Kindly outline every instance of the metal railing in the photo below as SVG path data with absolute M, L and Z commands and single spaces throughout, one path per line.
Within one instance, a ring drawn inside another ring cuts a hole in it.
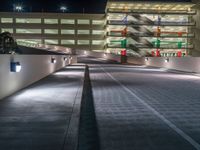
M 180 22 L 176 21 L 172 22 L 163 21 L 163 22 L 154 21 L 151 23 L 147 23 L 140 21 L 126 21 L 126 22 L 119 20 L 110 20 L 106 23 L 108 23 L 108 25 L 127 25 L 131 26 L 138 25 L 144 25 L 155 26 L 159 26 L 157 25 L 162 26 L 193 26 L 197 23 L 195 22 Z
M 156 10 L 152 10 L 142 9 L 133 10 L 127 9 L 128 10 L 122 9 L 118 9 L 108 8 L 107 11 L 107 13 L 132 13 L 130 14 L 135 13 L 133 14 L 137 13 L 135 14 L 139 13 L 138 14 L 142 13 L 151 14 L 183 14 L 194 15 L 198 12 L 195 10 L 189 10 L 191 11 L 185 10 L 158 10 L 160 11 Z

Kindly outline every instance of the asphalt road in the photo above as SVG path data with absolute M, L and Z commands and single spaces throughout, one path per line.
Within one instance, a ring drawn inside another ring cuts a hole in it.
M 79 61 L 89 63 L 89 68 L 93 94 L 94 107 L 96 116 L 100 146 L 100 150 L 196 150 L 194 149 L 200 150 L 200 81 L 200 77 L 187 74 L 173 72 L 173 73 L 163 69 L 140 66 L 110 64 L 104 60 L 103 63 L 98 59 L 82 57 Z

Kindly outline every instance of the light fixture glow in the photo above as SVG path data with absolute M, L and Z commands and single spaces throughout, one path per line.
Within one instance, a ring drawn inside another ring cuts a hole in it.
M 57 62 L 55 58 L 51 58 L 51 62 L 55 64 Z
M 66 61 L 67 61 L 67 57 L 64 57 L 63 60 Z
M 11 72 L 20 72 L 22 68 L 20 64 L 20 62 L 11 62 L 10 65 Z
M 165 63 L 168 63 L 169 62 L 169 58 L 165 58 Z
M 16 72 L 20 72 L 21 70 L 21 65 L 17 65 L 16 68 Z
M 56 45 L 54 48 L 57 52 L 58 48 Z
M 60 9 L 63 13 L 67 11 L 67 7 L 65 6 L 61 6 Z
M 14 11 L 21 12 L 23 10 L 23 6 L 18 4 L 16 5 L 14 5 Z
M 50 47 L 47 45 L 45 45 L 45 48 L 48 49 Z

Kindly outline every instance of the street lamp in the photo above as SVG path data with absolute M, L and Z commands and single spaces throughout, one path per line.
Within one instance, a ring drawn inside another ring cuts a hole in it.
M 63 13 L 67 11 L 68 10 L 66 6 L 61 6 L 60 9 Z
M 23 10 L 23 6 L 18 4 L 16 5 L 14 5 L 14 11 L 21 12 Z

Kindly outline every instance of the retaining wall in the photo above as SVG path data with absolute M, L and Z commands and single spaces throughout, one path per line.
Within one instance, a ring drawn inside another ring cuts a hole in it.
M 12 94 L 21 89 L 39 80 L 56 71 L 62 68 L 71 63 L 75 63 L 77 60 L 76 61 L 76 56 L 72 56 L 72 59 L 69 59 L 69 56 L 57 55 L 0 55 L 0 99 L 1 99 Z M 11 61 L 18 62 L 20 62 L 22 68 L 20 72 L 11 72 L 10 69 L 10 63 Z M 56 59 L 57 63 L 52 63 L 51 60 L 52 57 Z M 64 61 L 64 57 L 68 57 L 67 61 Z

